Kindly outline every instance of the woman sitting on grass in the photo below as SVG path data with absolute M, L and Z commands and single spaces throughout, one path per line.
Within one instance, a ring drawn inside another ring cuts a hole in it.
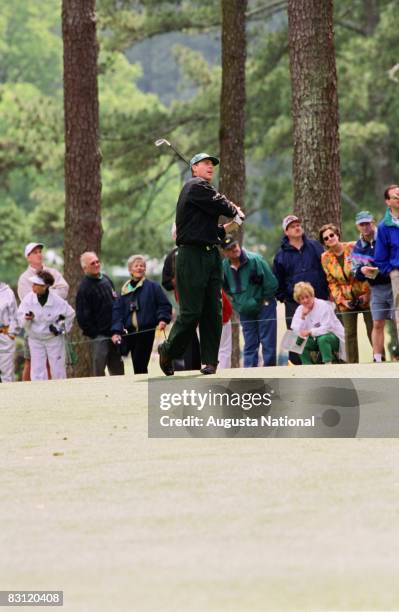
M 326 364 L 333 361 L 334 354 L 339 354 L 339 359 L 346 360 L 344 329 L 334 312 L 334 303 L 316 298 L 315 297 L 314 289 L 310 283 L 303 282 L 295 283 L 293 297 L 300 305 L 295 312 L 291 325 L 291 329 L 297 333 L 301 338 L 307 339 L 303 353 L 300 355 L 302 364 L 309 365 L 314 363 L 311 356 L 312 351 L 320 352 L 322 362 Z

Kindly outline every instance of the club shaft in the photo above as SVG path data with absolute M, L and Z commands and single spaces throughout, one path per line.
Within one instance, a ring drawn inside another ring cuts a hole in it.
M 190 163 L 174 146 L 170 144 L 170 146 L 177 156 L 183 161 L 190 167 Z

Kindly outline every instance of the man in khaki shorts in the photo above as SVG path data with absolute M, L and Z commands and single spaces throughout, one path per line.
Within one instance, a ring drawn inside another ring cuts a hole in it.
M 383 219 L 378 226 L 378 230 L 375 254 L 375 264 L 379 269 L 382 274 L 389 274 L 391 281 L 397 331 L 399 335 L 399 185 L 394 184 L 387 187 L 384 193 L 385 202 L 387 206 L 387 210 Z

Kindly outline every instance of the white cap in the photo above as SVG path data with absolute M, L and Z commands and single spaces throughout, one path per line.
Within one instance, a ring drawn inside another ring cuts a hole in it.
M 40 277 L 36 275 L 33 276 L 28 279 L 33 284 L 45 286 L 46 284 L 44 280 Z
M 300 220 L 296 215 L 290 214 L 283 219 L 282 225 L 282 229 L 285 231 L 290 224 L 294 222 L 300 222 Z
M 26 257 L 37 247 L 44 247 L 44 244 L 42 243 L 30 242 L 32 243 L 27 244 L 25 248 L 24 253 L 25 257 Z

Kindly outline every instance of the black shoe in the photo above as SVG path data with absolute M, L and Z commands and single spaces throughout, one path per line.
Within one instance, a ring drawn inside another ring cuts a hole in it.
M 207 365 L 202 368 L 201 368 L 200 372 L 205 375 L 211 375 L 216 374 L 217 366 L 211 365 Z
M 174 375 L 174 370 L 172 360 L 168 357 L 162 352 L 163 343 L 158 346 L 159 360 L 159 364 L 161 369 L 166 376 L 169 376 Z

